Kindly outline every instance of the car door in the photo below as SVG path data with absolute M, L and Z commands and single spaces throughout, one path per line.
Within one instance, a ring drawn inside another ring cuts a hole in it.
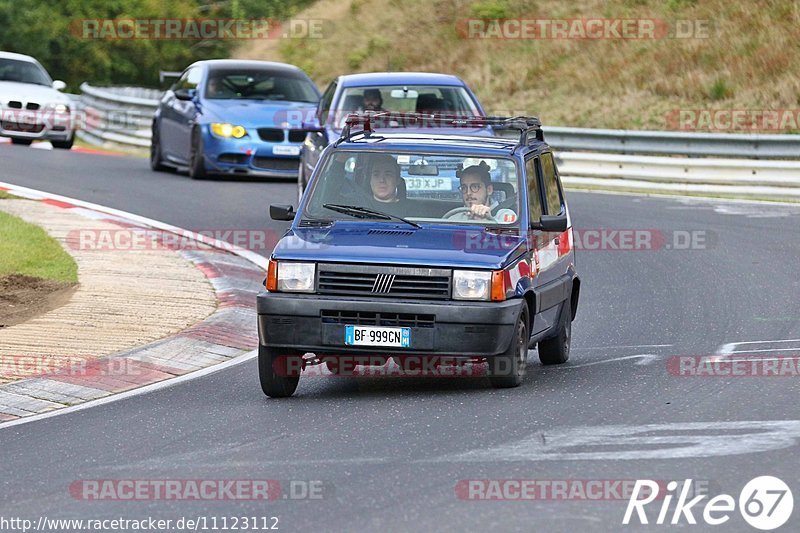
M 198 114 L 196 102 L 180 100 L 175 97 L 174 91 L 180 89 L 187 89 L 196 91 L 202 74 L 202 69 L 198 67 L 191 67 L 185 71 L 168 92 L 164 99 L 161 123 L 161 140 L 163 153 L 168 160 L 182 164 L 187 164 L 189 155 L 191 129 L 195 122 Z
M 571 287 L 571 279 L 568 270 L 572 260 L 571 245 L 571 229 L 564 232 L 553 232 L 537 230 L 533 232 L 534 244 L 538 274 L 534 285 L 537 296 L 537 306 L 541 312 L 541 327 L 545 328 L 555 325 L 561 307 L 560 304 L 569 298 Z M 566 215 L 567 209 L 552 153 L 547 151 L 531 159 L 531 167 L 536 170 L 537 178 L 534 183 L 540 188 L 535 194 L 541 199 L 541 212 L 537 215 Z M 537 221 L 533 212 L 530 217 L 531 222 Z

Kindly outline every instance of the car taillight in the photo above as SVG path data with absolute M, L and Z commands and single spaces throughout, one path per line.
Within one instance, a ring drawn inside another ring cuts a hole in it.
M 268 291 L 273 292 L 277 292 L 277 277 L 278 263 L 276 260 L 270 259 L 268 264 L 268 268 L 266 281 L 265 286 Z

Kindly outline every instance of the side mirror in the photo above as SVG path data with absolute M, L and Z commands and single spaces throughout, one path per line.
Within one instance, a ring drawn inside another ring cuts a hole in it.
M 563 232 L 567 230 L 567 218 L 566 213 L 558 215 L 542 215 L 540 221 L 531 223 L 531 229 L 537 229 L 549 232 Z
M 290 205 L 270 205 L 269 212 L 272 220 L 287 221 L 291 221 L 294 219 L 295 215 L 294 207 Z
M 174 92 L 175 97 L 179 100 L 184 101 L 190 101 L 194 98 L 196 90 L 194 89 L 176 89 Z
M 60 80 L 54 80 L 52 84 L 52 86 L 55 90 L 59 91 L 63 91 L 66 87 L 66 83 L 64 81 Z

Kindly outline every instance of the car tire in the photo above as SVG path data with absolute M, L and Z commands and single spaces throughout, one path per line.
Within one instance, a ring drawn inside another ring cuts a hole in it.
M 572 318 L 569 300 L 563 304 L 562 317 L 561 324 L 556 335 L 552 337 L 543 339 L 538 344 L 538 353 L 540 361 L 544 365 L 549 365 L 562 364 L 568 361 L 570 354 Z
M 167 170 L 166 166 L 162 164 L 162 157 L 160 141 L 160 136 L 158 132 L 158 128 L 154 122 L 152 129 L 152 133 L 150 151 L 150 164 L 151 170 L 158 172 Z
M 507 350 L 502 354 L 489 358 L 488 363 L 489 380 L 494 388 L 510 388 L 520 386 L 526 374 L 529 336 L 529 325 L 527 304 L 524 304 L 515 325 L 513 337 Z
M 300 367 L 302 356 L 298 354 L 287 354 L 288 351 L 259 345 L 258 364 L 260 383 L 263 393 L 271 398 L 281 398 L 293 396 L 299 383 Z
M 189 167 L 189 174 L 191 178 L 196 180 L 203 179 L 207 177 L 205 166 L 202 138 L 199 129 L 195 128 L 192 132 Z
M 32 139 L 28 139 L 14 138 L 12 136 L 11 140 L 12 144 L 19 145 L 23 145 L 27 146 L 32 144 Z
M 64 141 L 54 141 L 56 140 L 51 141 L 53 148 L 58 149 L 70 150 L 73 146 L 74 142 L 74 135 L 68 139 Z

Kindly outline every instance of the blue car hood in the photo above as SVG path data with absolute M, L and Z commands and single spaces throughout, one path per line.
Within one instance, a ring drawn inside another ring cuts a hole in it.
M 302 122 L 313 119 L 316 108 L 313 103 L 303 102 L 240 100 L 233 99 L 229 100 L 204 100 L 201 105 L 205 117 L 210 121 L 231 123 L 247 127 L 272 127 L 298 129 L 302 128 Z
M 434 226 L 415 229 L 405 225 L 352 223 L 341 221 L 330 227 L 320 228 L 296 228 L 289 231 L 279 242 L 272 253 L 275 259 L 321 262 L 364 263 L 414 265 L 486 269 L 500 269 L 519 254 L 525 240 L 519 233 L 485 231 L 483 227 L 471 228 L 463 226 Z

